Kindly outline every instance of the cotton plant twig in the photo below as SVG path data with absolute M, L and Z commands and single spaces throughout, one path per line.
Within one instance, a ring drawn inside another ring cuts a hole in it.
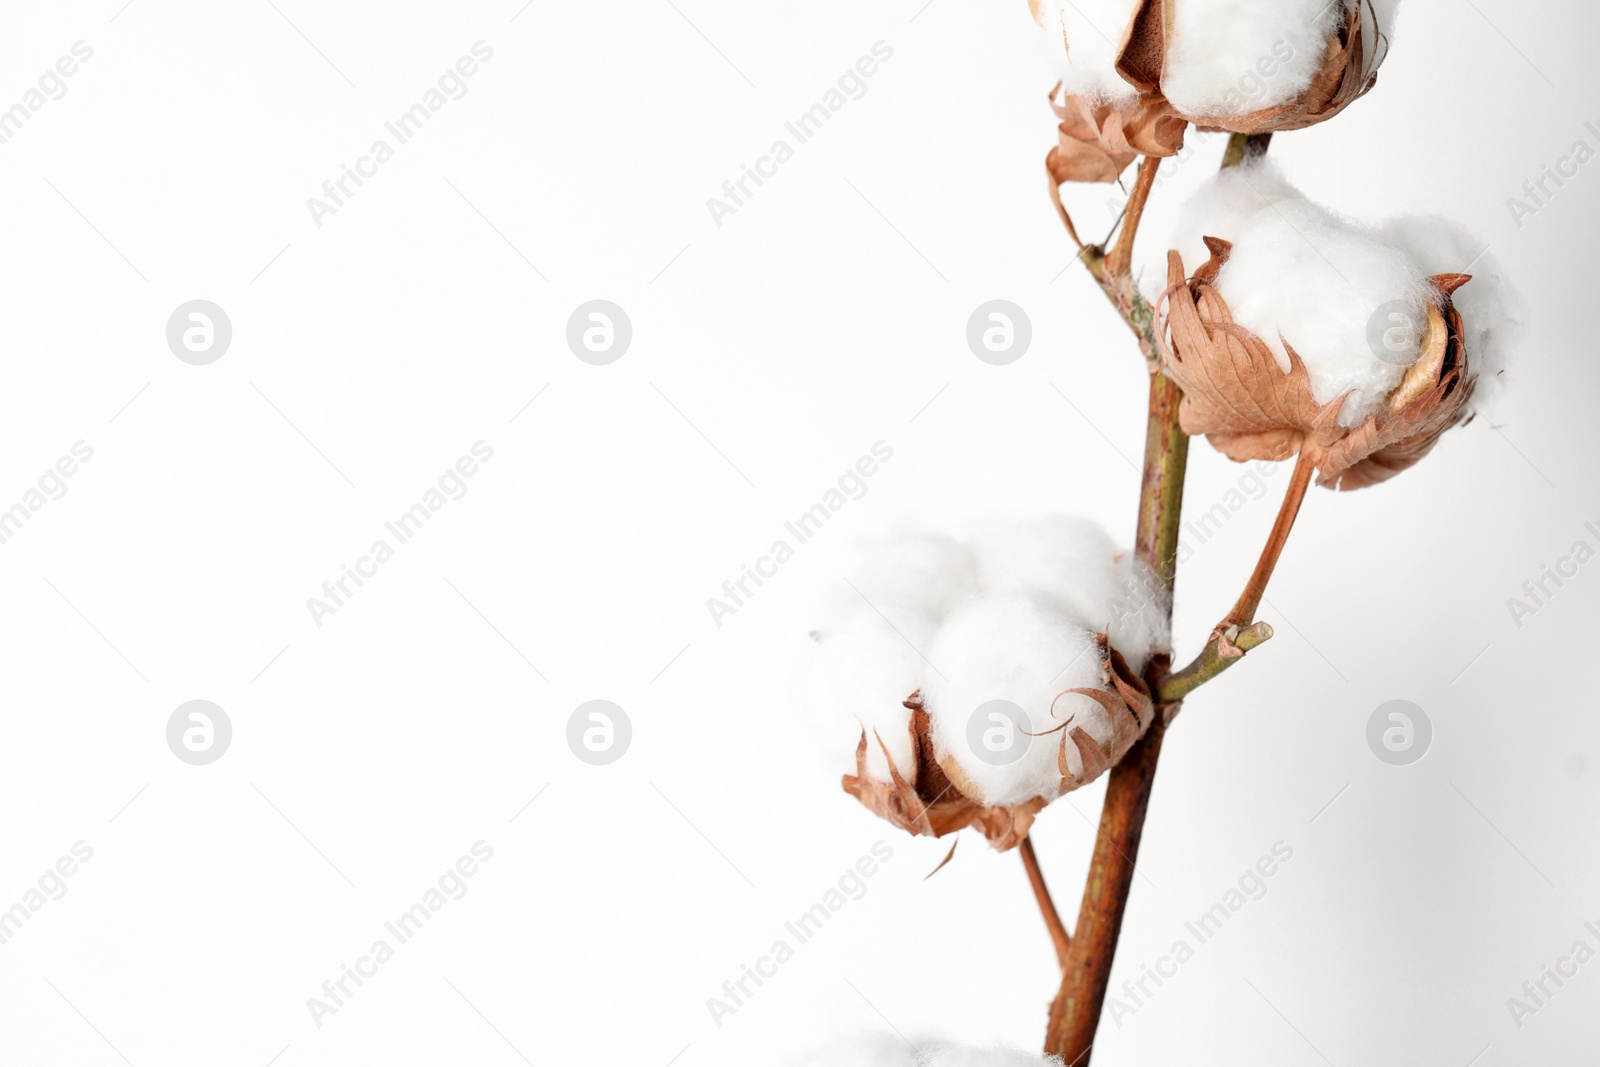
M 1158 703 L 1169 703 L 1180 700 L 1200 685 L 1220 674 L 1249 651 L 1269 639 L 1274 633 L 1267 623 L 1254 623 L 1254 618 L 1288 539 L 1316 466 L 1315 460 L 1303 449 L 1297 458 L 1292 477 L 1274 524 L 1251 576 L 1234 607 L 1214 629 L 1205 646 L 1195 660 L 1166 679 L 1156 694 Z
M 1221 642 L 1213 638 L 1193 661 L 1180 670 L 1168 675 L 1155 691 L 1156 703 L 1160 705 L 1171 705 L 1181 701 L 1201 685 L 1214 678 L 1239 660 L 1241 656 L 1223 656 L 1220 650 Z M 1241 654 L 1252 650 L 1274 637 L 1274 629 L 1267 622 L 1258 622 L 1242 629 L 1235 628 L 1221 635 Z
M 1256 567 L 1234 607 L 1219 625 L 1219 629 L 1247 626 L 1252 622 L 1293 526 L 1315 468 L 1315 460 L 1308 450 L 1303 449 L 1298 456 L 1291 480 L 1273 527 L 1259 557 Z
M 1139 165 L 1134 186 L 1124 213 L 1122 231 L 1105 259 L 1105 272 L 1113 276 L 1127 275 L 1131 264 L 1132 249 L 1135 237 L 1142 218 L 1142 212 L 1152 189 L 1157 170 L 1161 161 L 1161 157 L 1145 157 Z
M 1065 968 L 1071 937 L 1061 920 L 1053 902 L 1039 865 L 1031 836 L 1023 839 L 1019 851 L 1034 894 L 1054 946 L 1059 966 Z

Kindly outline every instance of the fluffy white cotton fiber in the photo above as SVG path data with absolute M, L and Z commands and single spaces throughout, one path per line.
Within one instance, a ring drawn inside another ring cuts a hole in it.
M 1113 735 L 1103 707 L 1066 689 L 1104 685 L 1094 636 L 1104 631 L 1135 672 L 1170 642 L 1164 596 L 1148 570 L 1131 552 L 1119 550 L 1098 524 L 1069 516 L 1053 516 L 1018 524 L 987 526 L 969 547 L 943 535 L 914 532 L 874 543 L 835 601 L 834 621 L 818 630 L 810 694 L 850 773 L 863 726 L 868 731 L 868 775 L 888 780 L 888 764 L 873 732 L 881 736 L 896 767 L 909 779 L 914 767 L 905 699 L 920 689 L 929 714 L 937 758 L 952 754 L 988 804 L 1009 804 L 1058 792 L 1060 732 L 1029 741 L 1022 759 L 1001 765 L 980 758 L 967 731 L 974 712 L 989 701 L 1008 700 L 1024 710 L 1026 733 L 1045 734 L 1070 717 L 1109 749 Z M 1069 770 L 1079 772 L 1077 749 L 1068 744 Z
M 968 547 L 946 535 L 917 531 L 867 541 L 863 546 L 860 566 L 851 578 L 851 585 L 840 593 L 851 609 L 865 604 L 882 613 L 896 626 L 934 625 L 950 610 L 976 593 L 977 577 L 974 556 Z
M 861 609 L 816 635 L 819 644 L 811 671 L 811 699 L 831 746 L 847 758 L 843 766 L 855 773 L 855 751 L 864 728 L 866 734 L 868 775 L 879 780 L 890 780 L 884 747 L 901 773 L 909 776 L 914 761 L 909 729 L 911 713 L 902 702 L 921 686 L 926 666 L 918 649 L 927 649 L 933 633 L 932 626 L 896 629 L 869 609 Z
M 1054 598 L 1077 619 L 1098 632 L 1105 632 L 1135 672 L 1141 671 L 1152 648 L 1164 647 L 1170 642 L 1162 592 L 1144 565 L 1129 552 L 1120 552 L 1103 529 L 1091 521 L 1068 515 L 1053 515 L 1017 524 L 990 526 L 973 539 L 980 586 L 990 592 L 1032 591 Z
M 1520 296 L 1493 256 L 1485 252 L 1486 245 L 1457 223 L 1436 215 L 1412 215 L 1393 218 L 1381 226 L 1384 235 L 1411 255 L 1428 274 L 1467 273 L 1473 278 L 1452 295 L 1453 304 L 1462 316 L 1469 369 L 1479 378 L 1471 404 L 1492 409 L 1500 394 L 1508 357 L 1522 338 L 1526 315 Z
M 1200 236 L 1216 236 L 1232 243 L 1231 257 L 1215 283 L 1236 320 L 1271 346 L 1283 370 L 1290 368 L 1285 342 L 1299 354 L 1309 371 L 1314 399 L 1322 404 L 1349 393 L 1338 419 L 1343 426 L 1355 426 L 1377 410 L 1404 375 L 1406 364 L 1378 358 L 1382 346 L 1373 340 L 1391 330 L 1420 339 L 1425 331 L 1426 307 L 1435 297 L 1431 274 L 1462 269 L 1474 255 L 1426 238 L 1418 248 L 1430 252 L 1426 263 L 1412 251 L 1412 235 L 1402 229 L 1379 229 L 1352 221 L 1311 202 L 1286 182 L 1272 162 L 1264 160 L 1220 172 L 1200 188 L 1184 210 L 1170 246 L 1182 252 L 1186 271 L 1192 273 L 1208 256 Z M 1143 281 L 1152 293 L 1165 286 L 1165 264 L 1147 263 Z
M 1103 683 L 1093 633 L 1057 602 L 1035 593 L 997 593 L 981 597 L 952 615 L 937 633 L 928 657 L 936 669 L 925 680 L 923 692 L 938 757 L 953 756 L 986 805 L 1009 805 L 1059 794 L 1061 777 L 1057 756 L 1062 734 L 1053 731 L 1070 717 L 1110 745 L 1109 723 L 1098 733 L 1088 721 L 1093 712 L 1106 713 L 1097 703 L 1079 694 L 1062 694 L 1071 687 L 1097 688 Z M 1018 725 L 1007 709 L 984 707 L 1000 700 L 1022 711 L 1026 725 Z
M 1116 56 L 1137 4 L 1136 0 L 1039 0 L 1038 21 L 1043 31 L 1046 52 L 1053 69 L 1067 92 L 1084 96 L 1096 102 L 1123 103 L 1136 97 L 1137 93 L 1115 70 Z
M 898 1035 L 878 1035 L 874 1034 L 846 1039 L 816 1053 L 800 1062 L 796 1067 L 1059 1067 L 1061 1059 L 1034 1052 L 1025 1052 L 997 1045 L 985 1047 L 960 1046 L 936 1040 L 910 1041 Z

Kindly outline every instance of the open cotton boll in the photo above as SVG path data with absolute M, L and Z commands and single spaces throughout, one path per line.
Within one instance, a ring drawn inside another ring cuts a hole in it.
M 1184 114 L 1223 116 L 1241 115 L 1292 101 L 1305 91 L 1324 62 L 1328 38 L 1345 17 L 1342 0 L 1181 0 L 1174 4 L 1161 87 L 1168 100 Z
M 972 552 L 953 538 L 941 534 L 913 532 L 866 542 L 860 562 L 843 594 L 850 610 L 860 606 L 863 599 L 897 626 L 934 624 L 976 592 L 976 569 Z
M 960 1046 L 936 1040 L 920 1039 L 912 1042 L 898 1035 L 867 1034 L 842 1040 L 800 1062 L 796 1067 L 1059 1067 L 1061 1059 L 1034 1052 L 1025 1052 L 997 1045 L 984 1047 Z
M 818 719 L 826 731 L 830 750 L 838 753 L 842 771 L 855 773 L 855 753 L 864 728 L 867 736 L 867 774 L 881 781 L 891 780 L 884 750 L 885 746 L 900 773 L 908 778 L 914 775 L 915 759 L 909 730 L 912 713 L 903 702 L 922 685 L 927 666 L 917 648 L 927 649 L 932 636 L 932 624 L 896 630 L 875 612 L 865 607 L 819 635 L 810 675 L 810 688 Z
M 1385 236 L 1408 252 L 1427 274 L 1468 273 L 1473 279 L 1452 294 L 1452 303 L 1462 316 L 1468 368 L 1479 379 L 1471 404 L 1493 409 L 1501 391 L 1503 373 L 1509 357 L 1522 339 L 1525 326 L 1525 310 L 1520 296 L 1493 256 L 1485 252 L 1486 244 L 1453 220 L 1433 215 L 1412 215 L 1390 219 L 1380 228 Z
M 1044 47 L 1054 73 L 1061 79 L 1066 92 L 1081 95 L 1097 103 L 1121 104 L 1137 98 L 1137 91 L 1116 72 L 1115 65 L 1118 50 L 1137 6 L 1137 0 L 1036 0 L 1036 20 L 1043 30 Z
M 986 805 L 1014 805 L 1036 797 L 1054 797 L 1060 793 L 1061 777 L 1057 757 L 1061 734 L 1045 733 L 1062 724 L 1068 714 L 1100 708 L 1091 699 L 1072 693 L 1057 699 L 1069 687 L 1099 688 L 1102 681 L 1094 634 L 1050 597 L 1026 593 L 985 594 L 953 613 L 937 632 L 927 655 L 933 666 L 927 673 L 922 691 L 938 759 L 952 758 Z M 1003 700 L 1022 710 L 1024 737 L 1016 738 L 1014 724 L 980 714 L 976 732 L 970 728 L 981 706 Z
M 1127 551 L 1119 550 L 1099 523 L 1073 516 L 1052 515 L 1017 524 L 990 527 L 974 539 L 973 551 L 977 561 L 979 582 L 985 593 L 1034 592 L 1053 598 L 1087 629 L 1107 633 L 1114 648 L 1122 654 L 1136 673 L 1142 670 L 1153 648 L 1166 646 L 1168 639 L 1164 600 L 1146 568 Z
M 1314 400 L 1321 405 L 1349 393 L 1337 419 L 1340 425 L 1353 428 L 1379 409 L 1403 376 L 1407 366 L 1379 359 L 1368 334 L 1375 315 L 1383 312 L 1386 321 L 1402 321 L 1415 338 L 1425 336 L 1427 308 L 1436 292 L 1427 272 L 1402 249 L 1384 239 L 1374 230 L 1348 220 L 1306 200 L 1284 200 L 1254 214 L 1232 239 L 1232 254 L 1215 283 L 1236 321 L 1260 337 L 1272 350 L 1285 374 L 1291 366 L 1284 342 L 1292 346 L 1308 368 Z

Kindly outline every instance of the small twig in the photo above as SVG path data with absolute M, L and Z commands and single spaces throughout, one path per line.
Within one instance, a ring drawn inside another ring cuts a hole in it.
M 1220 651 L 1221 643 L 1214 636 L 1196 658 L 1183 668 L 1167 676 L 1160 684 L 1155 693 L 1155 702 L 1160 705 L 1169 705 L 1179 702 L 1201 685 L 1215 677 L 1240 660 L 1241 655 L 1225 656 Z M 1274 636 L 1274 629 L 1267 622 L 1258 622 L 1246 628 L 1234 630 L 1223 635 L 1232 647 L 1243 653 L 1258 647 Z
M 1286 544 L 1315 468 L 1315 461 L 1309 450 L 1303 447 L 1296 461 L 1291 481 L 1268 539 L 1263 548 L 1254 571 L 1234 607 L 1217 627 L 1218 631 L 1247 626 L 1253 621 L 1276 565 Z
M 1157 170 L 1161 162 L 1161 157 L 1147 156 L 1142 159 L 1139 165 L 1134 186 L 1124 210 L 1124 218 L 1121 233 L 1106 259 L 1106 270 L 1108 274 L 1119 278 L 1128 274 L 1131 263 L 1133 246 L 1144 208 L 1153 186 Z
M 1019 851 L 1037 902 L 1053 943 L 1060 968 L 1065 968 L 1071 939 L 1054 905 L 1042 874 L 1030 836 L 1023 839 Z

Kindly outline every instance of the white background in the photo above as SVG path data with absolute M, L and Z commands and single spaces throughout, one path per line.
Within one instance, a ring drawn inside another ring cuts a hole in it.
M 1049 83 L 1022 0 L 759 6 L 707 0 L 419 4 L 103 0 L 3 6 L 0 107 L 11 105 L 79 39 L 95 54 L 0 152 L 4 203 L 0 506 L 10 506 L 78 439 L 95 454 L 0 552 L 0 908 L 11 906 L 79 839 L 95 854 L 0 952 L 0 1064 L 782 1064 L 840 1032 L 893 1030 L 1038 1047 L 1055 982 L 1053 957 L 1017 860 L 972 839 L 928 882 L 948 843 L 898 835 L 839 792 L 838 764 L 802 718 L 796 663 L 857 538 L 908 517 L 958 531 L 982 515 L 1080 511 L 1132 538 L 1145 373 L 1127 332 L 1079 268 L 1044 193 Z M 1591 962 L 1518 1029 L 1505 1002 L 1600 920 L 1600 758 L 1591 677 L 1600 563 L 1592 563 L 1518 629 L 1505 603 L 1600 520 L 1590 427 L 1596 393 L 1590 261 L 1600 200 L 1596 162 L 1518 229 L 1505 202 L 1600 119 L 1592 7 L 1488 0 L 1412 0 L 1376 90 L 1327 126 L 1276 138 L 1271 151 L 1308 193 L 1356 216 L 1439 210 L 1472 225 L 1527 294 L 1533 324 L 1502 413 L 1449 435 L 1431 458 L 1385 487 L 1310 497 L 1263 612 L 1280 637 L 1191 701 L 1166 742 L 1113 986 L 1156 959 L 1277 840 L 1295 858 L 1139 1012 L 1101 1031 L 1096 1064 L 1578 1065 L 1594 1053 L 1600 962 Z M 1190 654 L 1238 591 L 1288 478 L 1283 470 L 1179 574 L 1179 655 Z M 704 603 L 880 438 L 895 458 L 747 607 L 715 629 Z M 720 1029 L 705 1004 L 880 838 L 895 850 L 868 889 Z M 319 629 L 305 603 L 481 439 L 495 452 L 456 500 Z M 425 129 L 319 229 L 305 205 L 480 38 L 495 54 Z M 305 1005 L 480 838 L 495 854 L 428 926 L 319 1029 Z M 881 39 L 894 55 L 816 138 L 719 229 L 704 204 Z M 1096 786 L 1051 807 L 1034 836 L 1070 923 L 1103 791 Z M 963 339 L 968 313 L 993 297 L 1016 301 L 1032 316 L 1034 347 L 1009 368 L 980 364 Z M 581 764 L 565 746 L 567 715 L 596 696 L 628 709 L 633 747 L 607 768 Z M 1391 768 L 1366 748 L 1367 716 L 1395 697 L 1426 708 L 1436 737 L 1421 763 Z M 584 365 L 564 345 L 567 315 L 596 296 L 626 308 L 635 340 L 615 365 Z M 227 709 L 233 747 L 211 767 L 182 764 L 164 741 L 172 709 L 200 697 Z M 195 297 L 226 308 L 235 338 L 216 364 L 188 366 L 165 346 L 168 314 Z M 1178 197 L 1216 165 L 1222 138 L 1203 139 L 1159 192 L 1143 232 L 1159 236 Z M 1186 505 L 1198 515 L 1247 473 L 1196 442 Z M 1085 233 L 1104 231 L 1111 186 L 1068 192 Z

